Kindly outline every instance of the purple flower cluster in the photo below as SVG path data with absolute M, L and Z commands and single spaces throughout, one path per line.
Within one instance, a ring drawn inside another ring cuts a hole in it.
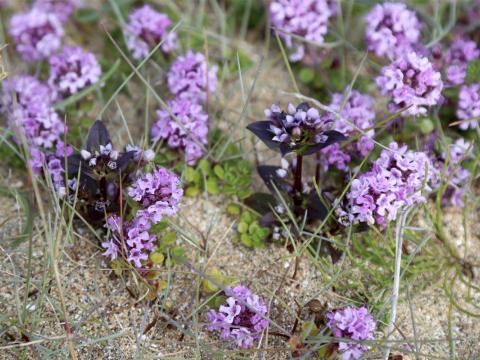
M 293 147 L 301 144 L 308 140 L 309 143 L 316 144 L 321 144 L 327 141 L 329 137 L 325 133 L 334 127 L 334 122 L 332 118 L 328 116 L 321 116 L 320 112 L 315 108 L 311 107 L 308 103 L 302 103 L 296 107 L 292 104 L 288 104 L 287 112 L 282 111 L 280 107 L 274 104 L 270 108 L 265 110 L 266 120 L 271 122 L 270 127 L 270 131 L 272 135 L 272 141 L 285 144 L 290 147 Z
M 157 120 L 152 127 L 151 132 L 154 141 L 165 140 L 168 146 L 173 149 L 179 149 L 184 150 L 186 161 L 189 165 L 193 165 L 203 154 L 202 145 L 208 144 L 208 114 L 204 112 L 203 107 L 199 104 L 188 99 L 177 98 L 168 102 L 169 111 L 165 110 L 157 110 Z
M 477 128 L 480 116 L 480 83 L 474 83 L 476 84 L 466 85 L 462 86 L 459 93 L 457 111 L 457 117 L 462 121 L 459 126 L 461 130 L 465 130 Z
M 414 11 L 408 10 L 405 4 L 401 3 L 386 2 L 386 3 L 375 5 L 365 18 L 366 26 L 366 39 L 368 50 L 375 52 L 376 55 L 382 57 L 387 56 L 393 59 L 406 52 L 411 51 L 418 42 L 421 34 L 421 25 Z
M 137 268 L 142 268 L 142 262 L 148 259 L 149 255 L 155 248 L 156 236 L 149 233 L 151 226 L 150 221 L 142 216 L 135 217 L 129 222 L 123 222 L 119 216 L 113 215 L 108 218 L 105 226 L 111 231 L 111 238 L 107 241 L 101 244 L 106 250 L 102 255 L 109 257 L 113 260 L 123 256 Z
M 128 190 L 128 195 L 138 202 L 141 208 L 137 212 L 137 216 L 148 220 L 155 224 L 159 223 L 163 218 L 163 216 L 173 216 L 177 211 L 178 205 L 183 195 L 183 191 L 178 177 L 174 173 L 160 167 L 146 174 L 136 180 Z
M 22 75 L 8 79 L 3 82 L 3 90 L 0 96 L 0 111 L 5 114 L 9 126 L 16 136 L 16 141 L 20 143 L 21 135 L 25 136 L 30 152 L 30 163 L 35 174 L 41 174 L 45 163 L 50 170 L 55 185 L 60 184 L 63 172 L 59 158 L 72 154 L 72 149 L 64 144 L 63 140 L 66 129 L 64 124 L 54 110 L 52 104 L 56 97 L 55 93 L 46 85 L 33 76 Z M 58 188 L 60 195 L 64 195 L 64 188 Z
M 176 33 L 172 32 L 168 33 L 168 29 L 172 23 L 171 19 L 165 14 L 158 12 L 148 5 L 136 9 L 129 14 L 128 23 L 125 28 L 125 32 L 127 40 L 127 46 L 135 59 L 140 59 L 145 58 L 154 47 L 163 42 L 160 47 L 163 52 L 169 53 L 178 48 L 178 42 Z
M 323 167 L 327 170 L 329 166 L 334 166 L 338 169 L 343 171 L 347 170 L 347 163 L 351 161 L 353 157 L 366 157 L 374 147 L 374 143 L 372 139 L 375 133 L 373 128 L 374 124 L 375 113 L 373 110 L 373 99 L 370 95 L 365 95 L 353 89 L 345 102 L 345 96 L 339 92 L 332 95 L 332 100 L 329 107 L 333 110 L 341 114 L 336 120 L 334 114 L 328 115 L 335 119 L 335 124 L 334 129 L 339 132 L 348 137 L 358 136 L 359 138 L 352 142 L 342 149 L 339 143 L 332 144 L 321 150 Z
M 446 73 L 445 77 L 447 82 L 452 85 L 460 85 L 464 83 L 467 70 L 468 62 L 477 59 L 480 55 L 480 51 L 477 47 L 476 43 L 466 38 L 456 38 L 449 46 L 443 59 L 446 66 Z
M 270 3 L 269 13 L 272 25 L 277 30 L 280 37 L 285 41 L 286 45 L 289 49 L 293 49 L 293 53 L 289 56 L 291 61 L 299 61 L 303 59 L 306 52 L 305 44 L 297 40 L 291 35 L 302 37 L 308 42 L 319 44 L 324 43 L 324 37 L 328 29 L 328 20 L 332 14 L 331 5 L 325 0 L 275 0 Z
M 268 311 L 266 303 L 256 295 L 251 292 L 251 290 L 241 285 L 226 289 L 226 294 L 228 297 L 225 304 L 221 306 L 218 311 L 213 310 L 209 310 L 207 314 L 207 319 L 209 323 L 208 330 L 213 331 L 220 331 L 220 335 L 223 339 L 234 341 L 239 348 L 250 348 L 253 344 L 253 342 L 259 339 L 262 332 L 268 326 L 269 322 L 265 318 Z
M 42 11 L 46 13 L 52 13 L 56 15 L 62 23 L 67 22 L 69 18 L 76 8 L 83 6 L 83 0 L 36 0 L 33 5 L 33 7 Z
M 381 75 L 375 79 L 382 95 L 388 95 L 393 98 L 389 108 L 393 112 L 398 111 L 403 108 L 410 107 L 409 109 L 402 112 L 402 116 L 415 115 L 425 115 L 428 107 L 438 104 L 441 99 L 441 92 L 443 88 L 443 84 L 440 73 L 434 70 L 431 62 L 426 57 L 421 57 L 414 52 L 409 52 L 404 56 L 400 57 L 388 66 L 382 68 Z
M 50 72 L 49 83 L 52 87 L 56 88 L 58 92 L 64 96 L 68 96 L 76 93 L 88 86 L 93 84 L 99 81 L 101 74 L 101 68 L 96 59 L 95 55 L 89 52 L 85 52 L 82 48 L 78 47 L 65 47 L 61 53 L 51 56 L 49 60 L 50 68 Z
M 347 338 L 355 341 L 370 340 L 374 340 L 374 332 L 376 327 L 376 323 L 366 307 L 354 308 L 356 307 L 346 307 L 346 308 L 327 313 L 328 326 L 331 330 L 335 338 Z M 355 360 L 361 358 L 362 355 L 369 350 L 368 346 L 358 343 L 350 343 L 339 341 L 338 348 L 342 360 Z
M 439 174 L 443 174 L 443 176 L 448 183 L 442 198 L 443 205 L 447 205 L 449 204 L 455 207 L 464 207 L 464 200 L 471 172 L 460 165 L 461 161 L 470 157 L 471 154 L 468 153 L 470 147 L 470 143 L 461 138 L 449 146 L 448 153 L 442 153 L 439 157 L 432 153 L 431 157 L 435 168 Z M 437 182 L 436 187 L 440 186 L 440 175 Z
M 208 94 L 215 91 L 217 83 L 217 67 L 213 66 L 209 68 L 205 57 L 202 53 L 194 53 L 190 51 L 185 55 L 178 57 L 171 67 L 167 75 L 167 80 L 169 89 L 172 94 L 179 98 L 193 100 L 199 102 L 205 102 Z
M 377 224 L 384 229 L 390 221 L 395 220 L 400 209 L 423 202 L 427 199 L 421 193 L 431 191 L 430 185 L 436 181 L 437 174 L 430 159 L 426 153 L 408 150 L 406 145 L 400 147 L 397 143 L 393 142 L 388 149 L 382 151 L 379 158 L 374 162 L 370 171 L 362 174 L 352 181 L 351 188 L 346 197 L 346 205 L 337 209 L 337 214 L 343 224 L 360 223 Z
M 60 48 L 64 32 L 62 25 L 58 17 L 53 13 L 44 11 L 33 7 L 30 11 L 16 14 L 11 18 L 9 32 L 16 44 L 16 49 L 25 61 L 37 61 L 47 58 L 56 52 Z

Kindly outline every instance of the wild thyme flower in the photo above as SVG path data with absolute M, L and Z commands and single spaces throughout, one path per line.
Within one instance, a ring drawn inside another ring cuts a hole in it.
M 180 149 L 184 151 L 186 161 L 189 165 L 193 165 L 199 159 L 203 156 L 203 150 L 201 146 L 208 144 L 208 114 L 204 112 L 202 105 L 187 99 L 178 98 L 168 102 L 169 111 L 165 110 L 157 110 L 157 120 L 153 125 L 151 130 L 152 136 L 154 141 L 165 140 L 168 146 L 173 149 Z M 174 117 L 169 114 L 173 113 Z
M 47 12 L 34 8 L 27 12 L 15 14 L 10 21 L 9 32 L 13 39 L 16 45 L 16 49 L 25 61 L 37 61 L 47 58 L 56 52 L 60 48 L 64 32 L 61 22 L 54 13 Z
M 171 93 L 177 97 L 194 101 L 202 102 L 206 101 L 207 94 L 215 92 L 217 84 L 217 66 L 208 67 L 207 61 L 204 55 L 200 53 L 194 53 L 190 51 L 186 55 L 178 57 L 171 67 L 167 75 L 168 86 Z
M 53 87 L 57 89 L 59 93 L 66 97 L 76 93 L 88 86 L 98 82 L 101 76 L 101 68 L 94 54 L 85 51 L 80 47 L 65 47 L 61 53 L 51 56 L 49 60 L 50 70 L 49 84 Z
M 278 35 L 284 40 L 287 47 L 293 51 L 290 56 L 290 60 L 295 61 L 299 61 L 303 59 L 306 53 L 306 47 L 305 43 L 294 38 L 295 35 L 308 41 L 321 45 L 324 41 L 324 37 L 328 29 L 328 20 L 332 14 L 331 9 L 331 5 L 325 0 L 275 0 L 270 3 L 269 9 L 271 22 L 273 27 L 278 30 Z
M 358 139 L 352 142 L 342 149 L 338 143 L 333 144 L 321 150 L 322 155 L 322 162 L 326 170 L 331 164 L 340 170 L 347 170 L 347 163 L 351 161 L 352 156 L 362 158 L 367 156 L 374 147 L 374 143 L 372 139 L 375 133 L 373 128 L 374 124 L 375 113 L 373 110 L 373 101 L 372 97 L 363 94 L 353 89 L 344 105 L 344 95 L 339 93 L 332 94 L 332 101 L 328 107 L 340 113 L 339 119 L 333 114 L 327 115 L 334 119 L 335 124 L 334 129 L 347 137 L 358 137 Z
M 207 319 L 210 324 L 206 327 L 211 331 L 219 331 L 221 338 L 235 342 L 236 346 L 246 349 L 252 347 L 254 341 L 258 340 L 263 330 L 267 327 L 269 322 L 264 318 L 268 311 L 266 303 L 256 295 L 251 292 L 251 290 L 241 285 L 232 288 L 228 288 L 226 292 L 227 298 L 225 304 L 221 306 L 218 311 L 213 310 L 209 310 L 207 314 Z
M 425 115 L 427 112 L 427 107 L 434 106 L 440 102 L 443 85 L 440 73 L 434 70 L 431 62 L 426 57 L 421 57 L 414 52 L 409 52 L 404 56 L 400 57 L 392 63 L 382 69 L 381 74 L 376 80 L 377 85 L 382 95 L 393 97 L 389 108 L 393 112 L 398 111 L 403 108 L 411 107 L 401 113 L 402 116 L 417 115 Z
M 108 218 L 105 226 L 110 230 L 111 236 L 109 240 L 102 243 L 102 247 L 107 250 L 102 254 L 108 257 L 112 260 L 123 257 L 137 268 L 141 269 L 143 266 L 142 261 L 148 260 L 149 255 L 155 248 L 156 236 L 149 233 L 151 226 L 148 220 L 141 216 L 136 216 L 129 222 L 123 222 L 119 216 L 113 215 Z
M 423 152 L 416 152 L 409 150 L 406 145 L 400 146 L 393 141 L 388 148 L 381 152 L 380 156 L 373 164 L 371 170 L 360 175 L 352 181 L 351 189 L 346 196 L 346 203 L 344 207 L 340 207 L 337 212 L 341 222 L 345 224 L 367 223 L 372 225 L 376 224 L 383 228 L 396 219 L 399 210 L 426 201 L 423 193 L 431 191 L 430 185 L 436 181 L 437 174 L 429 157 Z
M 442 197 L 442 205 L 451 205 L 457 207 L 464 207 L 464 200 L 471 174 L 469 170 L 463 167 L 461 163 L 462 159 L 467 159 L 471 157 L 471 153 L 467 153 L 470 147 L 470 143 L 461 138 L 449 146 L 448 152 L 444 152 L 439 156 L 432 150 L 429 154 L 435 168 L 439 175 L 433 187 L 438 188 L 440 185 L 440 174 L 448 182 Z
M 151 221 L 155 224 L 160 222 L 164 216 L 173 216 L 177 211 L 178 205 L 183 195 L 183 191 L 181 187 L 180 180 L 175 174 L 163 168 L 159 167 L 153 171 L 146 174 L 136 180 L 128 190 L 128 195 L 138 202 L 141 208 L 137 213 L 137 217 L 142 217 Z
M 358 341 L 365 340 L 373 340 L 376 324 L 373 318 L 367 309 L 364 307 L 357 308 L 353 307 L 348 307 L 336 310 L 327 314 L 328 326 L 331 330 L 335 338 L 345 338 Z M 342 360 L 355 360 L 361 358 L 363 354 L 369 350 L 368 346 L 357 343 L 349 343 L 340 341 L 338 344 L 338 350 Z
M 382 57 L 387 56 L 393 59 L 412 49 L 419 41 L 420 37 L 421 24 L 415 12 L 407 9 L 406 5 L 402 3 L 387 2 L 375 5 L 365 18 L 366 28 L 366 39 L 368 50 L 375 52 L 376 55 Z
M 458 118 L 463 121 L 459 124 L 459 128 L 463 130 L 473 129 L 478 127 L 478 125 L 480 114 L 480 83 L 474 83 L 476 84 L 466 85 L 462 86 L 459 93 L 457 109 L 456 113 Z
M 270 109 L 265 110 L 266 121 L 261 121 L 250 124 L 247 128 L 260 138 L 265 144 L 271 148 L 280 150 L 282 154 L 294 151 L 302 155 L 309 155 L 333 143 L 344 139 L 345 137 L 337 131 L 332 130 L 334 126 L 334 120 L 329 116 L 321 115 L 317 109 L 312 107 L 307 103 L 302 103 L 296 107 L 289 103 L 287 112 L 283 111 L 276 105 L 272 105 Z
M 33 146 L 44 152 L 55 153 L 56 144 L 62 141 L 66 130 L 64 124 L 60 119 L 58 115 L 53 109 L 52 102 L 56 95 L 47 85 L 41 82 L 35 77 L 25 75 L 21 75 L 7 79 L 3 83 L 3 90 L 0 96 L 0 111 L 6 116 L 7 122 L 12 131 L 17 134 L 16 141 L 19 141 L 18 137 L 19 131 L 23 132 L 29 145 Z M 12 95 L 16 98 L 14 102 Z
M 52 13 L 56 15 L 62 23 L 68 22 L 69 18 L 76 8 L 83 6 L 83 0 L 36 0 L 33 5 L 34 8 L 38 9 L 47 13 Z
M 464 83 L 466 75 L 468 63 L 469 62 L 480 57 L 480 51 L 475 42 L 467 38 L 462 38 L 458 37 L 448 47 L 444 60 L 447 67 L 446 70 L 446 81 L 453 85 L 460 85 Z
M 164 53 L 169 53 L 178 48 L 178 42 L 176 33 L 172 32 L 169 33 L 168 28 L 171 26 L 172 22 L 168 15 L 158 12 L 148 5 L 133 10 L 129 15 L 128 20 L 125 30 L 127 41 L 127 46 L 135 59 L 142 59 L 146 57 L 155 46 L 162 42 L 161 49 Z

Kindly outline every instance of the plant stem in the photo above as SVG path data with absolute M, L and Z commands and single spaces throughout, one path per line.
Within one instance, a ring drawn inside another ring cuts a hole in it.
M 390 319 L 387 327 L 386 338 L 386 348 L 385 353 L 383 359 L 388 360 L 390 352 L 391 346 L 388 342 L 391 335 L 392 335 L 395 325 L 396 318 L 400 284 L 401 264 L 402 248 L 405 225 L 406 219 L 409 212 L 408 208 L 401 211 L 399 219 L 396 225 L 396 234 L 395 232 L 396 244 L 395 264 L 394 273 L 394 280 L 391 299 L 392 302 Z
M 294 189 L 297 193 L 301 194 L 302 190 L 302 174 L 303 156 L 299 155 L 297 155 L 296 162 L 295 170 L 294 183 Z

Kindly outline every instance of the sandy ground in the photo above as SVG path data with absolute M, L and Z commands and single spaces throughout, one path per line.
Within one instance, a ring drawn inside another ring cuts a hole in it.
M 194 358 L 197 347 L 196 341 L 213 351 L 208 355 L 201 352 L 202 358 L 221 358 L 215 351 L 225 347 L 215 335 L 209 334 L 202 329 L 206 307 L 199 308 L 195 300 L 198 281 L 195 273 L 178 265 L 172 275 L 173 284 L 166 302 L 168 309 L 163 311 L 157 302 L 139 301 L 126 288 L 135 289 L 130 280 L 123 280 L 112 274 L 96 243 L 79 228 L 74 244 L 67 245 L 59 260 L 59 270 L 76 348 L 81 359 L 129 359 L 141 356 L 145 358 Z M 322 285 L 322 277 L 307 258 L 302 259 L 296 280 L 291 279 L 293 259 L 289 252 L 278 246 L 252 251 L 231 242 L 233 220 L 224 214 L 222 198 L 184 200 L 179 223 L 187 233 L 205 235 L 210 256 L 189 256 L 191 261 L 197 260 L 197 267 L 206 264 L 219 267 L 224 274 L 236 277 L 272 303 L 270 317 L 281 327 L 289 330 L 293 323 L 297 306 L 315 298 L 334 306 L 342 300 L 334 292 L 324 292 L 321 297 L 316 296 Z M 405 294 L 399 308 L 397 339 L 411 339 L 404 346 L 406 355 L 414 349 L 419 353 L 429 355 L 421 358 L 448 358 L 447 325 L 448 299 L 437 285 L 415 294 L 407 302 Z M 37 303 L 39 293 L 30 295 L 27 301 L 32 317 L 39 315 L 41 319 L 32 333 L 43 338 L 39 344 L 30 347 L 30 357 L 37 358 L 44 348 L 57 349 L 62 345 L 65 332 L 59 317 L 59 295 L 54 282 L 49 277 L 44 301 Z M 13 250 L 2 249 L 0 261 L 0 314 L 16 319 L 16 295 L 23 295 L 28 245 L 24 244 Z M 476 319 L 454 310 L 453 314 L 453 336 L 456 340 L 459 358 L 465 359 L 479 351 L 480 326 Z M 44 263 L 47 247 L 41 234 L 36 234 L 33 239 L 32 278 L 33 290 L 42 284 L 42 278 L 47 270 Z M 267 359 L 287 358 L 286 342 L 270 336 L 263 345 Z M 12 327 L 0 337 L 0 346 L 6 346 L 14 340 L 19 340 L 20 334 Z M 6 209 L 15 208 L 15 200 L 2 198 L 1 222 L 5 219 Z M 185 327 L 186 337 L 173 326 L 168 326 L 169 321 L 190 325 L 197 323 L 199 327 Z M 0 357 L 6 359 L 14 358 L 16 353 L 5 350 Z M 465 289 L 457 288 L 457 296 L 464 299 L 467 295 Z M 186 245 L 189 254 L 199 253 L 192 246 Z M 193 323 L 191 316 L 198 309 L 198 321 Z M 52 358 L 64 359 L 66 354 L 60 353 Z M 478 247 L 479 238 L 473 237 L 471 241 Z M 478 292 L 474 301 L 479 305 L 480 297 Z M 9 228 L 6 224 L 2 229 L 3 236 Z M 102 341 L 102 337 L 110 337 L 109 341 Z M 458 211 L 448 215 L 459 216 Z M 196 226 L 189 224 L 194 219 Z

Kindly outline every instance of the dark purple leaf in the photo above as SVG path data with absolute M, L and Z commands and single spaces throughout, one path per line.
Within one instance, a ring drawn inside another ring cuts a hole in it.
M 257 136 L 265 145 L 271 149 L 278 151 L 281 143 L 271 140 L 274 136 L 273 132 L 270 129 L 271 121 L 259 121 L 248 125 L 247 128 L 249 130 Z
M 270 228 L 272 227 L 280 224 L 277 218 L 273 212 L 269 212 L 265 214 L 259 219 L 259 224 L 264 227 Z
M 328 210 L 320 198 L 315 190 L 312 190 L 308 196 L 307 209 L 307 220 L 324 220 L 328 213 Z
M 276 166 L 264 165 L 260 165 L 262 166 L 258 166 L 257 170 L 260 176 L 268 188 L 275 194 L 275 189 L 273 183 L 278 190 L 282 191 L 291 192 L 292 186 L 283 178 L 278 175 L 278 171 L 286 171 L 280 167 Z
M 337 142 L 343 141 L 347 139 L 343 134 L 337 131 L 331 130 L 333 131 L 328 131 L 323 134 L 328 137 L 327 140 L 323 143 L 321 143 L 313 145 L 304 146 L 303 148 L 299 146 L 294 149 L 296 150 L 300 150 L 299 152 L 300 154 L 305 156 L 313 154 L 328 146 L 333 144 Z
M 107 144 L 111 143 L 110 137 L 108 131 L 102 121 L 96 120 L 90 129 L 87 140 L 87 145 L 86 147 L 88 151 L 92 153 L 100 148 L 100 145 L 106 146 Z
M 133 160 L 134 157 L 136 153 L 136 151 L 130 151 L 120 155 L 119 159 L 117 161 L 117 166 L 116 170 L 119 171 L 125 171 L 125 170 L 128 166 L 131 160 Z
M 273 206 L 275 206 L 277 202 L 274 196 L 270 194 L 266 193 L 255 193 L 250 196 L 244 200 L 244 203 L 253 210 L 261 214 L 265 214 L 271 211 Z

